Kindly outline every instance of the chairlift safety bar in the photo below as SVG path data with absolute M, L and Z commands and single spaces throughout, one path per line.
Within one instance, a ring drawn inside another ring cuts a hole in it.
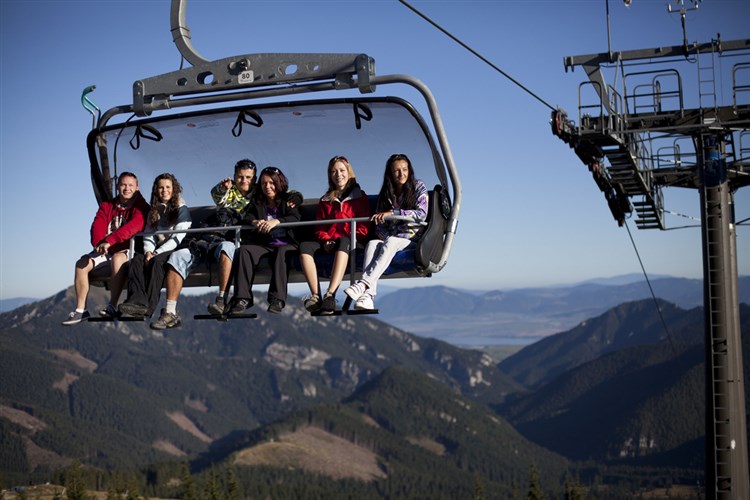
M 232 225 L 228 226 L 197 228 L 192 228 L 181 230 L 159 230 L 151 232 L 140 232 L 130 239 L 129 247 L 128 262 L 135 254 L 135 237 L 141 237 L 151 235 L 168 234 L 197 233 L 221 231 L 235 231 L 235 247 L 240 248 L 240 231 L 249 227 L 246 225 Z M 298 227 L 331 223 L 343 223 L 350 222 L 352 226 L 350 233 L 356 235 L 357 228 L 356 226 L 357 222 L 367 222 L 371 221 L 371 217 L 358 217 L 356 218 L 326 219 L 311 221 L 304 221 L 280 223 L 277 227 L 287 228 L 290 227 Z M 350 280 L 351 285 L 355 282 L 356 263 L 355 258 L 356 244 L 350 246 L 349 252 Z M 420 221 L 413 217 L 400 215 L 385 216 L 385 220 L 402 221 L 409 222 L 425 226 L 428 224 L 424 221 Z

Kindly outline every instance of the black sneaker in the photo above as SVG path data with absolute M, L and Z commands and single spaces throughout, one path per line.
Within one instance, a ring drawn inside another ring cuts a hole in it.
M 159 319 L 151 323 L 150 327 L 155 330 L 162 330 L 181 326 L 181 321 L 180 317 L 176 314 L 166 312 L 166 309 L 162 309 L 161 314 Z
M 149 317 L 148 310 L 148 306 L 142 304 L 125 302 L 120 304 L 118 309 L 121 314 L 134 317 Z
M 81 313 L 74 310 L 69 314 L 67 319 L 62 322 L 62 325 L 69 326 L 77 324 L 81 322 L 89 319 L 90 315 L 87 310 Z
M 320 313 L 322 315 L 330 315 L 334 314 L 336 306 L 335 294 L 328 294 L 328 293 L 324 296 Z
M 313 294 L 304 300 L 304 306 L 307 311 L 313 313 L 321 309 L 322 303 L 319 294 Z
M 112 303 L 108 303 L 106 307 L 99 311 L 99 316 L 103 318 L 108 318 L 115 319 L 119 317 L 119 312 Z
M 277 299 L 272 299 L 269 303 L 269 305 L 267 311 L 270 313 L 276 314 L 280 314 L 285 305 L 286 304 L 282 301 Z
M 241 314 L 245 310 L 252 305 L 248 299 L 232 299 L 229 305 L 228 310 L 226 314 L 231 315 Z
M 216 316 L 223 316 L 226 306 L 225 302 L 223 297 L 220 296 L 216 298 L 215 302 L 209 304 L 207 308 L 209 313 Z

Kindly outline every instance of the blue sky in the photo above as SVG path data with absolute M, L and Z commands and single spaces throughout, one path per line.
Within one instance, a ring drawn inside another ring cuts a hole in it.
M 395 0 L 363 1 L 188 1 L 187 20 L 195 49 L 208 60 L 241 54 L 272 52 L 365 52 L 376 60 L 378 74 L 408 73 L 426 82 L 436 97 L 463 184 L 464 204 L 454 248 L 446 268 L 429 280 L 402 280 L 401 286 L 441 285 L 474 289 L 494 289 L 574 283 L 586 279 L 642 272 L 626 229 L 617 226 L 588 171 L 571 150 L 550 133 L 548 109 Z M 98 86 L 91 98 L 103 109 L 130 102 L 134 80 L 179 69 L 180 58 L 169 31 L 169 2 L 165 0 L 119 1 L 70 1 L 0 0 L 0 298 L 48 296 L 72 284 L 74 261 L 89 249 L 89 228 L 97 206 L 90 185 L 85 139 L 92 121 L 80 104 L 80 93 L 87 84 Z M 560 106 L 575 116 L 578 84 L 586 77 L 581 69 L 565 73 L 562 61 L 565 56 L 607 51 L 607 29 L 604 0 L 415 1 L 411 3 L 553 106 Z M 682 44 L 680 15 L 668 13 L 665 1 L 635 0 L 630 8 L 615 0 L 610 3 L 611 49 L 624 50 Z M 666 231 L 640 231 L 628 223 L 648 273 L 700 278 L 702 274 L 700 232 L 697 228 Z M 724 40 L 750 37 L 750 0 L 706 0 L 687 15 L 688 41 L 707 42 L 719 32 Z M 698 192 L 674 188 L 665 190 L 666 209 L 698 218 Z M 739 274 L 750 274 L 750 230 L 745 226 L 738 229 Z M 750 198 L 741 190 L 736 198 L 737 220 L 750 217 Z M 669 228 L 697 222 L 683 217 L 666 216 Z M 697 96 L 688 95 L 687 107 L 696 107 Z M 300 189 L 314 197 L 318 186 Z M 141 181 L 144 192 L 149 190 L 151 179 Z

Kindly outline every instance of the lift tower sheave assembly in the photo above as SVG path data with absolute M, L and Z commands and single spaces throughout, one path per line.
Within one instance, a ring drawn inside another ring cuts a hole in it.
M 750 184 L 750 39 L 725 41 L 718 38 L 706 43 L 684 43 L 678 46 L 564 57 L 565 70 L 583 67 L 590 81 L 579 84 L 577 125 L 561 108 L 552 112 L 552 132 L 571 147 L 591 172 L 597 185 L 604 194 L 614 218 L 621 226 L 635 210 L 635 223 L 639 229 L 665 229 L 662 187 L 696 188 L 700 194 L 704 292 L 706 368 L 706 499 L 749 500 L 747 432 L 737 284 L 738 276 L 733 198 L 736 190 Z M 720 84 L 731 79 L 731 103 L 722 104 L 719 98 L 725 93 Z M 615 70 L 617 87 L 606 83 L 602 68 Z M 678 67 L 686 66 L 698 77 L 694 80 L 684 81 Z M 686 88 L 694 89 L 691 95 L 698 105 L 692 108 L 685 105 Z M 731 70 L 731 78 L 721 77 L 724 62 Z

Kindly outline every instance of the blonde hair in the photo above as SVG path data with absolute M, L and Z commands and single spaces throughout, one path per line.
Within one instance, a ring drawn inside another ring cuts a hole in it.
M 356 181 L 356 175 L 351 164 L 345 156 L 335 156 L 329 160 L 327 170 L 328 186 L 329 190 L 326 194 L 327 197 L 331 198 L 336 195 L 340 195 L 348 190 Z M 337 162 L 341 162 L 346 168 L 348 175 L 348 182 L 340 192 L 337 187 L 333 182 L 331 176 L 331 172 L 334 166 Z

